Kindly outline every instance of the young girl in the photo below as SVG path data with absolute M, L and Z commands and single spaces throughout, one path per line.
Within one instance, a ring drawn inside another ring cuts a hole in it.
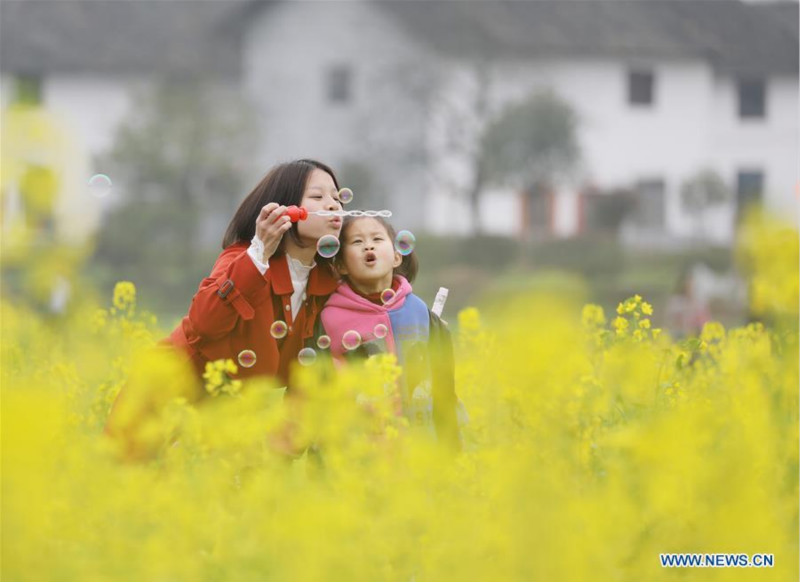
M 455 393 L 452 346 L 449 332 L 438 316 L 432 313 L 421 299 L 414 295 L 410 284 L 417 272 L 417 260 L 413 253 L 403 256 L 394 247 L 396 234 L 390 224 L 381 218 L 364 217 L 352 218 L 347 217 L 343 225 L 340 238 L 341 246 L 335 265 L 343 280 L 326 303 L 320 317 L 322 332 L 330 338 L 330 350 L 333 358 L 340 361 L 385 352 L 394 353 L 404 370 L 398 388 L 403 412 L 413 424 L 433 424 L 439 441 L 456 450 L 461 449 L 456 414 L 457 397 Z M 432 408 L 426 405 L 432 400 Z

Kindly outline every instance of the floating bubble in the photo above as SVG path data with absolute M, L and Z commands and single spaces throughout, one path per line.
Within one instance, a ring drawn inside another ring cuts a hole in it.
M 247 349 L 241 351 L 238 355 L 237 360 L 240 365 L 245 368 L 250 368 L 254 366 L 257 360 L 255 352 L 252 350 Z
M 338 238 L 331 234 L 322 236 L 318 241 L 317 246 L 317 251 L 323 258 L 331 258 L 337 254 L 340 248 L 340 243 Z
M 307 347 L 300 350 L 298 354 L 298 360 L 301 365 L 305 366 L 309 366 L 313 364 L 316 360 L 317 355 L 315 349 Z
M 283 321 L 278 320 L 273 323 L 270 328 L 270 334 L 276 339 L 280 339 L 285 338 L 288 332 L 288 328 L 287 324 Z
M 317 347 L 324 350 L 329 348 L 331 344 L 331 338 L 327 335 L 321 335 L 317 340 Z
M 396 292 L 390 288 L 388 288 L 380 293 L 380 298 L 383 304 L 387 304 L 393 300 L 396 296 Z
M 374 336 L 379 339 L 385 338 L 389 330 L 385 324 L 380 323 L 375 326 L 373 332 Z
M 380 210 L 382 211 L 378 211 L 377 215 L 381 217 L 383 217 L 387 218 L 392 216 L 392 212 L 388 210 Z
M 401 230 L 397 235 L 395 239 L 395 248 L 400 254 L 405 256 L 411 254 L 414 249 L 416 241 L 415 236 L 409 230 Z
M 343 188 L 339 190 L 339 199 L 342 204 L 349 204 L 353 200 L 354 196 L 353 191 L 349 188 Z
M 109 194 L 112 187 L 112 181 L 106 174 L 96 174 L 89 179 L 88 184 L 90 193 L 96 197 L 101 198 Z
M 343 334 L 342 340 L 342 344 L 345 349 L 349 351 L 357 349 L 361 345 L 362 339 L 360 335 L 357 331 L 353 330 L 349 330 Z

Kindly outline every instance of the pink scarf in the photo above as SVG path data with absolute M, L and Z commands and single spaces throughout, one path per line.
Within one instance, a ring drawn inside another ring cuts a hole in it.
M 326 333 L 331 339 L 330 351 L 334 358 L 341 359 L 347 350 L 341 341 L 347 332 L 354 331 L 358 333 L 361 344 L 376 339 L 375 328 L 382 323 L 387 329 L 384 339 L 389 350 L 393 354 L 397 354 L 389 313 L 402 307 L 407 296 L 412 293 L 412 288 L 404 277 L 395 274 L 395 279 L 400 281 L 394 299 L 383 305 L 378 305 L 359 295 L 345 282 L 341 282 L 326 303 L 320 315 Z M 348 338 L 355 336 L 355 334 L 348 334 Z

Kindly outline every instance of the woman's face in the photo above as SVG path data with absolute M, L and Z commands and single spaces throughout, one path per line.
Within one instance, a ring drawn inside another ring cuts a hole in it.
M 333 211 L 341 210 L 338 191 L 331 176 L 325 171 L 315 168 L 309 175 L 300 205 L 307 209 L 309 213 L 320 210 Z M 306 220 L 299 221 L 297 226 L 300 237 L 306 241 L 315 244 L 318 239 L 327 234 L 332 234 L 338 237 L 341 229 L 342 217 L 320 216 L 310 214 Z

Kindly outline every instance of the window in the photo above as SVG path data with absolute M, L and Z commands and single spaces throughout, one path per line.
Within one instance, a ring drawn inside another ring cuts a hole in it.
M 665 225 L 665 183 L 663 179 L 641 180 L 636 184 L 636 204 L 635 221 L 638 226 L 645 228 L 663 229 Z
M 766 118 L 766 85 L 763 79 L 741 79 L 738 85 L 739 111 L 739 117 L 743 119 L 762 118 Z
M 737 172 L 737 213 L 740 214 L 750 205 L 760 203 L 762 199 L 764 186 L 764 172 L 755 170 L 745 170 Z
M 346 65 L 337 65 L 332 67 L 328 70 L 327 81 L 327 98 L 330 103 L 339 104 L 345 104 L 352 100 L 352 70 L 350 66 Z
M 631 105 L 642 106 L 649 106 L 654 104 L 654 87 L 655 81 L 653 71 L 631 70 L 628 76 L 628 100 Z
M 587 231 L 610 232 L 617 232 L 621 225 L 633 206 L 632 201 L 636 199 L 631 191 L 621 189 L 602 192 L 588 191 L 583 198 L 583 223 Z
M 550 229 L 552 195 L 549 191 L 537 190 L 529 197 L 528 214 L 528 221 L 529 225 L 535 228 L 543 228 Z
M 19 76 L 16 80 L 15 92 L 14 99 L 16 103 L 31 105 L 37 105 L 42 103 L 42 83 L 40 77 L 27 75 L 25 76 Z

